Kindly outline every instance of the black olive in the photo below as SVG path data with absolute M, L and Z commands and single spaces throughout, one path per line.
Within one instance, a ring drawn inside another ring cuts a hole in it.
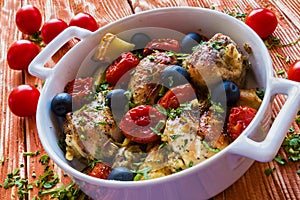
M 135 44 L 135 49 L 143 49 L 148 43 L 149 42 L 151 41 L 151 38 L 147 35 L 143 33 L 138 33 L 134 34 L 131 38 L 131 43 Z
M 234 83 L 230 81 L 223 81 L 222 83 L 215 87 L 212 93 L 212 100 L 218 103 L 221 103 L 226 101 L 227 106 L 233 106 L 236 104 L 240 97 L 240 92 L 238 86 Z M 226 97 L 219 95 L 222 94 L 221 90 L 225 90 L 224 95 L 225 93 Z
M 72 111 L 72 96 L 70 94 L 66 93 L 60 93 L 56 95 L 55 95 L 52 100 L 51 103 L 51 109 L 57 116 L 64 117 L 67 113 Z
M 133 181 L 134 176 L 133 173 L 134 172 L 131 172 L 128 168 L 124 167 L 117 167 L 113 169 L 110 173 L 108 177 L 108 180 L 112 180 L 127 181 Z
M 180 85 L 186 84 L 189 82 L 190 78 L 190 76 L 186 69 L 180 66 L 176 65 L 171 65 L 167 67 L 162 71 L 161 79 L 162 77 L 162 83 L 165 87 L 169 88 L 174 87 Z
M 181 44 L 181 51 L 184 53 L 192 53 L 192 51 L 193 47 L 197 46 L 203 39 L 202 36 L 197 33 L 192 32 L 190 33 L 189 33 L 182 39 Z
M 115 89 L 111 91 L 106 95 L 106 99 L 107 105 L 111 110 L 114 117 L 117 122 L 123 117 L 128 110 L 129 108 L 129 100 L 127 96 L 126 95 L 126 91 L 123 89 Z

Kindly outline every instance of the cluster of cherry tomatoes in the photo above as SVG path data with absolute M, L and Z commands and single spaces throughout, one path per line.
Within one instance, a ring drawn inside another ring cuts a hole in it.
M 24 34 L 26 39 L 22 39 L 14 42 L 9 48 L 7 54 L 7 62 L 9 67 L 14 70 L 23 70 L 27 71 L 30 63 L 39 53 L 43 49 L 41 48 L 50 42 L 59 34 L 69 26 L 76 26 L 87 29 L 91 31 L 96 31 L 99 27 L 97 22 L 89 13 L 79 13 L 72 18 L 68 25 L 63 19 L 50 19 L 43 24 L 41 12 L 35 6 L 27 5 L 22 7 L 16 12 L 15 21 L 18 29 Z M 8 104 L 11 111 L 16 115 L 22 117 L 31 116 L 35 114 L 40 93 L 36 87 L 26 84 L 18 86 L 12 90 L 8 98 Z

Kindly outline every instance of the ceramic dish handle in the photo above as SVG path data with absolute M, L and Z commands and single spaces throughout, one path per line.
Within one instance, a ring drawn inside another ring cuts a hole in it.
M 250 129 L 247 135 L 245 135 L 241 135 L 229 150 L 232 153 L 240 155 L 259 161 L 264 162 L 268 162 L 272 160 L 276 155 L 282 143 L 287 132 L 291 125 L 291 122 L 294 120 L 300 106 L 300 83 L 284 79 L 276 78 L 272 78 L 271 91 L 271 96 L 278 94 L 286 94 L 287 98 L 285 103 L 279 113 L 276 117 L 264 140 L 260 142 L 256 142 L 248 137 L 254 130 L 255 132 L 254 126 L 249 126 Z M 259 121 L 255 122 L 259 124 Z
M 35 58 L 30 64 L 28 69 L 29 73 L 35 76 L 44 80 L 52 74 L 53 69 L 51 68 L 46 68 L 44 67 L 47 61 L 49 61 L 54 54 L 65 44 L 73 38 L 77 38 L 81 40 L 91 35 L 93 33 L 92 32 L 85 29 L 79 28 L 80 27 L 71 26 L 66 29 L 50 42 Z

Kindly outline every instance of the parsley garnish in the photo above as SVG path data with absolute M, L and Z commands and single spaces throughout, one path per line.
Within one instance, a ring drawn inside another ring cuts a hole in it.
M 224 48 L 226 47 L 222 46 L 222 42 L 218 41 L 214 41 L 210 43 L 209 42 L 209 47 L 210 47 L 217 50 L 226 49 Z
M 286 71 L 282 69 L 275 72 L 277 73 L 275 74 L 279 75 L 283 75 L 285 72 Z
M 275 168 L 269 168 L 267 169 L 266 169 L 264 173 L 268 176 L 269 176 L 274 172 Z
M 206 148 L 210 151 L 217 153 L 221 151 L 219 150 L 221 149 L 215 148 L 210 147 L 208 143 L 206 141 L 202 141 L 203 144 L 205 148 Z
M 288 159 L 293 161 L 295 162 L 299 160 L 300 160 L 300 136 L 299 134 L 295 134 L 293 133 L 292 135 L 286 136 L 282 144 L 282 148 L 284 149 L 288 156 Z
M 265 40 L 264 41 L 265 44 L 268 49 L 271 49 L 273 47 L 283 47 L 295 45 L 296 43 L 300 41 L 300 34 L 295 41 L 290 42 L 286 44 L 282 44 L 281 41 L 281 39 L 277 37 L 271 36 L 270 36 Z
M 279 155 L 277 155 L 274 159 L 276 162 L 282 165 L 284 165 L 286 162 L 286 160 Z
M 134 177 L 134 181 L 138 181 L 139 180 L 143 177 L 146 179 L 150 179 L 149 175 L 147 174 L 153 169 L 150 167 L 146 167 L 137 171 L 134 171 L 135 174 L 136 172 L 136 176 Z
M 23 152 L 23 156 L 36 156 L 40 154 L 40 151 L 39 150 L 35 152 Z
M 170 135 L 170 137 L 173 141 L 174 140 L 178 138 L 183 136 L 184 135 L 175 134 L 174 135 Z

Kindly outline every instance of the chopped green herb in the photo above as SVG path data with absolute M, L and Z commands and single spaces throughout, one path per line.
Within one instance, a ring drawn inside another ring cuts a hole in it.
M 206 141 L 202 141 L 202 143 L 204 146 L 206 148 L 210 151 L 217 153 L 221 151 L 219 150 L 221 149 L 215 148 L 210 147 L 208 143 Z
M 285 138 L 282 144 L 282 148 L 284 149 L 288 156 L 288 159 L 293 161 L 295 162 L 299 160 L 300 160 L 300 135 L 298 134 L 293 133 L 290 135 L 285 137 Z
M 295 130 L 292 126 L 290 129 L 289 127 L 288 133 L 290 133 L 291 134 L 295 132 Z
M 175 134 L 174 135 L 170 135 L 170 137 L 173 141 L 174 140 L 178 138 L 183 136 L 184 135 Z
M 264 171 L 265 175 L 269 176 L 274 172 L 275 168 L 269 168 Z
M 43 165 L 48 165 L 50 160 L 50 158 L 48 154 L 44 154 L 39 158 L 39 162 Z
M 276 162 L 282 165 L 284 165 L 286 162 L 286 160 L 279 155 L 277 155 L 274 159 Z
M 173 120 L 174 119 L 178 116 L 180 116 L 182 112 L 182 108 L 178 107 L 180 108 L 172 109 L 168 109 L 167 112 L 167 116 L 171 119 Z
M 275 53 L 275 56 L 279 58 L 283 59 L 286 58 L 282 55 L 278 53 Z
M 264 98 L 265 92 L 264 90 L 257 89 L 256 92 L 257 96 L 262 100 Z
M 151 61 L 155 60 L 156 57 L 152 55 L 148 55 L 150 56 L 147 56 L 147 59 Z
M 163 143 L 159 145 L 158 150 L 159 150 L 165 147 L 166 145 L 167 147 L 167 143 L 165 142 L 163 142 Z
M 7 174 L 7 178 L 6 176 L 3 186 L 5 190 L 6 189 L 16 186 L 17 188 L 17 192 L 19 199 L 24 199 L 27 194 L 28 196 L 29 191 L 32 187 L 31 188 L 31 184 L 28 183 L 28 179 L 24 178 L 23 179 L 20 175 L 20 170 L 21 169 L 17 168 L 11 173 Z
M 281 39 L 273 36 L 269 36 L 265 41 L 264 39 L 264 42 L 267 48 L 270 49 L 273 47 L 283 47 L 295 45 L 300 39 L 300 34 L 295 41 L 290 42 L 286 44 L 282 44 L 281 41 Z
M 277 71 L 276 72 L 277 75 L 281 75 L 285 73 L 285 71 L 286 70 L 282 69 Z
M 146 167 L 144 168 L 134 172 L 135 173 L 137 174 L 134 178 L 135 181 L 140 180 L 143 176 L 145 179 L 149 179 L 150 178 L 148 174 L 152 169 L 151 167 Z
M 210 43 L 209 46 L 210 47 L 217 50 L 225 49 L 226 48 L 222 45 L 223 43 L 219 41 L 214 41 Z
M 35 152 L 23 152 L 23 156 L 36 156 L 40 154 L 40 151 L 39 150 Z
M 96 122 L 94 123 L 94 127 L 97 127 L 101 125 L 107 125 L 107 122 L 103 121 L 101 122 Z
M 285 61 L 286 63 L 290 62 L 290 57 L 288 56 L 287 55 Z
M 189 167 L 192 167 L 194 163 L 192 162 L 194 161 L 190 161 L 189 163 Z
M 166 115 L 168 114 L 167 110 L 161 106 L 159 105 L 155 106 L 155 107 L 161 114 Z

